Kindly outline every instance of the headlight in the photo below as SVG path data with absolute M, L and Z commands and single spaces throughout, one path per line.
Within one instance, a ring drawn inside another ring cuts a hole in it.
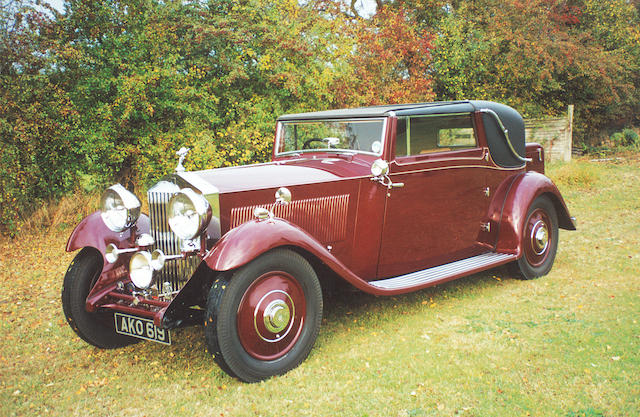
M 101 216 L 106 226 L 111 230 L 115 232 L 120 232 L 134 225 L 139 216 L 141 203 L 137 197 L 126 189 L 119 183 L 108 188 L 103 194 L 101 200 Z
M 150 253 L 146 251 L 135 253 L 131 258 L 129 266 L 130 268 L 130 276 L 131 280 L 135 286 L 141 289 L 146 289 L 151 286 L 153 279 L 153 269 L 151 265 L 152 258 Z
M 206 228 L 211 218 L 211 209 L 209 203 L 203 196 L 188 188 L 184 188 L 170 199 L 168 209 L 168 222 L 171 229 L 180 239 L 184 240 L 193 239 Z

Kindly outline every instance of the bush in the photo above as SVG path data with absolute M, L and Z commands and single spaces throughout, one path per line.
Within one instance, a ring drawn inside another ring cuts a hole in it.
M 595 164 L 582 161 L 574 161 L 567 163 L 553 163 L 548 166 L 549 175 L 557 186 L 577 189 L 582 190 L 588 190 L 594 188 L 604 174 L 602 166 Z
M 611 143 L 615 147 L 627 147 L 640 148 L 640 135 L 630 128 L 626 128 L 619 132 L 614 133 L 610 138 Z

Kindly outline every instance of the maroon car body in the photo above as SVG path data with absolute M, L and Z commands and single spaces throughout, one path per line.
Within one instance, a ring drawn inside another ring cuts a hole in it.
M 313 343 L 322 312 L 322 301 L 315 292 L 331 274 L 363 291 L 382 296 L 413 291 L 511 262 L 515 273 L 529 279 L 546 274 L 552 265 L 558 240 L 558 227 L 573 230 L 576 226 L 557 188 L 544 174 L 544 153 L 539 144 L 525 144 L 523 119 L 513 108 L 492 102 L 464 101 L 385 106 L 289 115 L 279 117 L 272 163 L 170 174 L 149 190 L 150 216 L 143 215 L 119 232 L 105 225 L 104 209 L 87 217 L 73 230 L 66 251 L 84 250 L 77 256 L 93 256 L 93 273 L 71 270 L 65 279 L 65 289 L 75 281 L 88 280 L 84 311 L 76 315 L 96 315 L 117 340 L 106 343 L 86 334 L 74 314 L 73 298 L 83 299 L 84 294 L 62 296 L 68 320 L 81 337 L 94 345 L 111 348 L 132 342 L 131 336 L 157 340 L 158 331 L 204 321 L 208 347 L 224 370 L 246 381 L 254 381 L 286 372 L 304 360 Z M 208 212 L 201 213 L 206 222 L 194 239 L 179 239 L 168 218 L 191 222 L 195 208 L 182 218 L 184 205 L 169 201 L 186 188 L 205 199 Z M 139 268 L 143 277 L 151 277 L 147 287 L 141 289 L 131 280 L 130 268 Z M 158 248 L 167 260 L 157 269 L 149 252 Z M 151 328 L 149 322 L 138 324 L 135 317 L 153 320 L 154 328 L 148 335 L 134 329 Z M 118 316 L 126 327 L 119 329 Z

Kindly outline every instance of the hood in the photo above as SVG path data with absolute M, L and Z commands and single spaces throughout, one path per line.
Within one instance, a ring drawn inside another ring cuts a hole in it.
M 270 163 L 181 173 L 181 177 L 192 184 L 205 182 L 217 188 L 219 193 L 225 193 L 254 190 L 314 183 L 334 181 L 348 177 L 366 176 L 370 173 L 367 165 L 353 161 L 349 161 L 339 158 L 324 158 L 322 159 L 310 159 L 274 162 Z

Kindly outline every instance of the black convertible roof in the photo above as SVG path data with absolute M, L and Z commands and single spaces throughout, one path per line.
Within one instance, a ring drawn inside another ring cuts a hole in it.
M 519 167 L 525 164 L 525 139 L 524 122 L 520 114 L 514 109 L 506 105 L 494 102 L 486 101 L 465 100 L 466 101 L 458 101 L 401 104 L 364 107 L 349 109 L 342 109 L 283 115 L 278 118 L 280 122 L 311 120 L 365 118 L 373 117 L 437 115 L 482 112 L 482 117 L 487 139 L 493 160 L 498 164 L 505 167 Z
M 452 111 L 455 107 L 456 112 L 469 112 L 474 110 L 471 106 L 472 101 L 453 101 L 451 102 L 413 103 L 407 104 L 385 105 L 345 109 L 330 110 L 314 112 L 282 115 L 277 119 L 280 121 L 299 120 L 322 119 L 354 118 L 367 117 L 382 117 L 389 116 L 395 113 L 397 116 L 399 112 L 409 112 L 412 114 L 435 114 L 443 112 L 447 113 Z

